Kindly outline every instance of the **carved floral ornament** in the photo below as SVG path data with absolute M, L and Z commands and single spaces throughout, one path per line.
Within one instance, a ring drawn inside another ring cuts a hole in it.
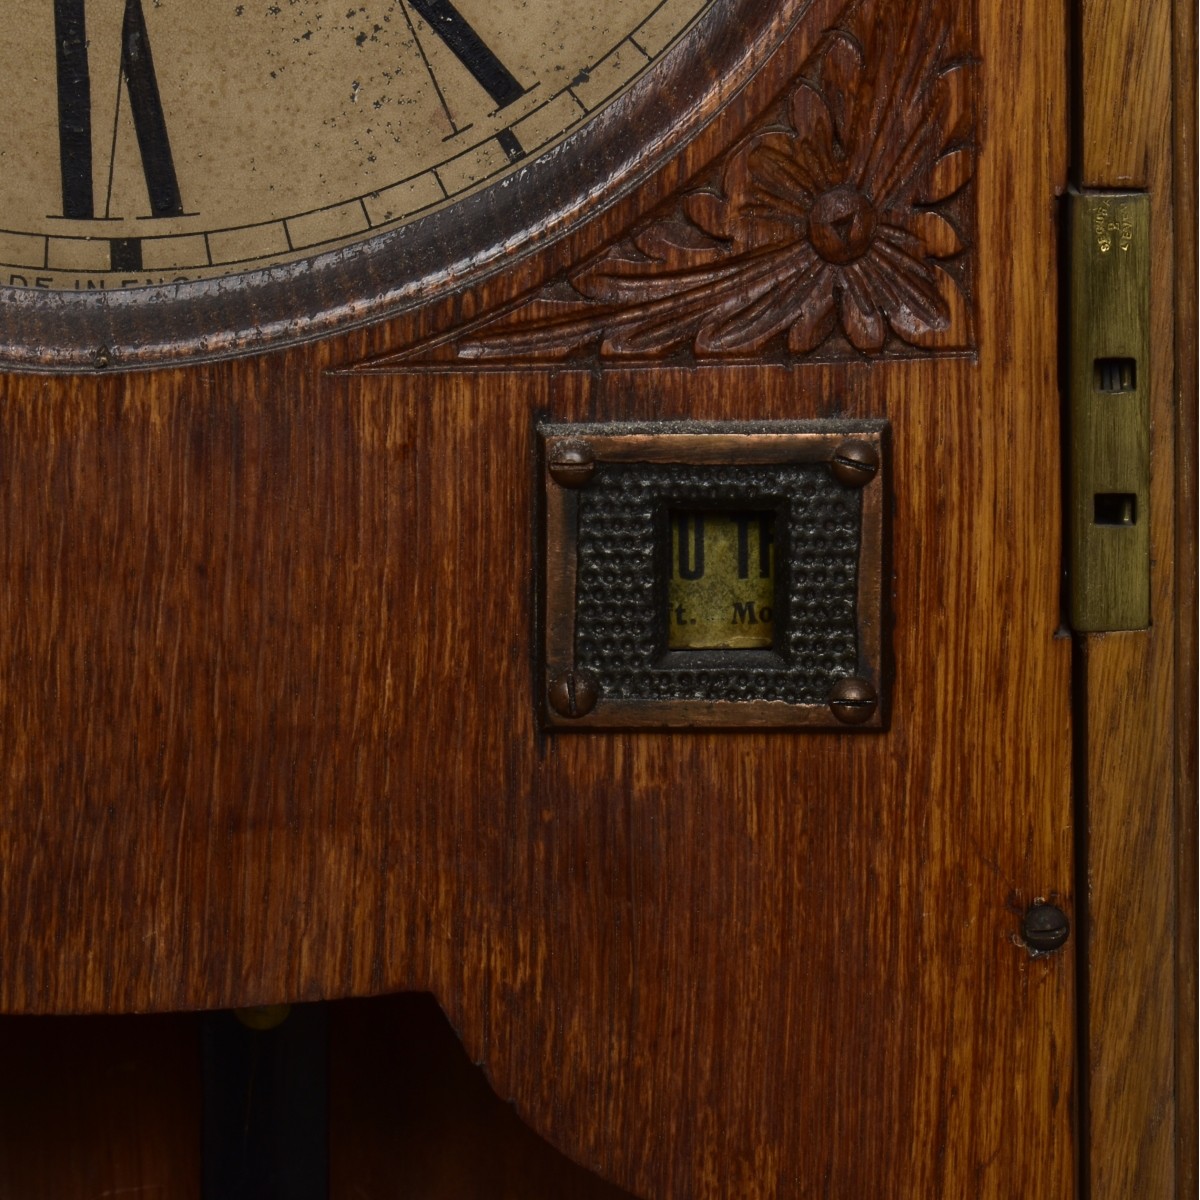
M 457 331 L 441 346 L 417 346 L 400 356 L 491 362 L 587 357 L 651 359 L 690 354 L 700 359 L 734 356 L 810 356 L 829 359 L 971 348 L 971 305 L 975 64 L 962 48 L 951 0 L 926 0 L 906 7 L 889 0 L 859 0 L 822 39 L 781 106 L 730 150 L 706 182 L 662 206 L 646 223 L 575 272 L 504 312 Z

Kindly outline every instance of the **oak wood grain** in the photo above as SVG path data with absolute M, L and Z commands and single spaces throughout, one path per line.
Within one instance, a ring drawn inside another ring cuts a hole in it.
M 119 377 L 5 378 L 0 416 L 0 953 L 0 1005 L 14 1011 L 123 1011 L 225 1006 L 423 989 L 434 993 L 501 1098 L 571 1158 L 640 1196 L 692 1199 L 891 1195 L 1069 1196 L 1073 1193 L 1074 967 L 1071 953 L 1034 958 L 1019 941 L 1022 912 L 1043 896 L 1073 911 L 1069 640 L 1060 634 L 1055 197 L 1066 181 L 1065 12 L 1021 0 L 981 7 L 974 30 L 986 135 L 978 167 L 974 353 L 906 360 L 604 368 L 331 374 L 495 309 L 600 248 L 708 164 L 788 89 L 816 34 L 804 28 L 645 189 L 506 273 L 388 324 L 273 356 Z M 546 734 L 535 720 L 536 421 L 811 418 L 889 419 L 893 429 L 892 725 L 886 734 Z
M 1169 158 L 1170 139 L 1163 141 L 1162 119 L 1168 113 L 1172 58 L 1172 4 L 1167 0 L 1139 3 L 1132 0 L 1082 0 L 1079 7 L 1078 48 L 1079 73 L 1075 83 L 1079 100 L 1079 160 L 1076 164 L 1080 186 L 1139 190 L 1151 187 L 1161 161 Z
M 1200 1082 L 1198 1078 L 1198 1013 L 1197 990 L 1200 954 L 1198 871 L 1197 774 L 1200 665 L 1197 645 L 1200 523 L 1197 477 L 1200 461 L 1196 333 L 1198 327 L 1197 226 L 1194 214 L 1200 205 L 1197 180 L 1197 79 L 1198 45 L 1196 5 L 1181 0 L 1173 9 L 1173 129 L 1172 162 L 1175 227 L 1175 319 L 1176 455 L 1177 531 L 1176 544 L 1177 631 L 1176 670 L 1176 800 L 1178 851 L 1176 954 L 1176 1082 L 1179 1105 L 1176 1155 L 1177 1193 L 1181 1200 L 1195 1200 L 1200 1193 Z
M 1151 323 L 1152 449 L 1151 465 L 1152 627 L 1143 634 L 1088 636 L 1081 647 L 1084 718 L 1083 802 L 1086 814 L 1087 926 L 1087 1072 L 1083 1121 L 1085 1165 L 1092 1198 L 1184 1195 L 1195 1168 L 1180 1168 L 1188 1141 L 1178 1122 L 1191 1123 L 1185 1082 L 1195 1075 L 1184 1048 L 1193 1044 L 1195 953 L 1177 939 L 1195 925 L 1187 831 L 1194 828 L 1194 687 L 1194 652 L 1188 632 L 1176 623 L 1192 610 L 1194 582 L 1194 515 L 1186 506 L 1194 488 L 1195 454 L 1189 430 L 1194 398 L 1180 399 L 1176 344 L 1182 314 L 1194 311 L 1194 283 L 1176 267 L 1195 239 L 1176 223 L 1178 190 L 1173 179 L 1173 102 L 1187 102 L 1186 79 L 1173 83 L 1172 5 L 1104 2 L 1082 6 L 1083 72 L 1077 97 L 1082 116 L 1079 174 L 1085 185 L 1101 188 L 1144 187 L 1152 199 Z

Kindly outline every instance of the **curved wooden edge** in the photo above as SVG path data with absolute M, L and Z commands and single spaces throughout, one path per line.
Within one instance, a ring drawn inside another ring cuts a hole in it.
M 405 1195 L 488 1196 L 498 1200 L 560 1195 L 576 1200 L 634 1200 L 633 1196 L 573 1159 L 535 1129 L 496 1088 L 485 1067 L 475 1062 L 439 998 L 434 993 L 405 993 L 337 1002 L 330 1007 L 330 1194 L 334 1196 L 377 1196 L 380 1183 L 403 1171 Z

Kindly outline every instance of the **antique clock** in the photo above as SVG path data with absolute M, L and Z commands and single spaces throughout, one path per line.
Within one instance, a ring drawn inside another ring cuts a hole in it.
M 1177 261 L 1164 114 L 1181 84 L 1141 52 L 1117 100 L 1078 100 L 1064 66 L 1109 79 L 1108 29 L 1034 0 L 347 0 L 52 0 L 10 20 L 0 55 L 0 1012 L 0 1195 L 186 1198 L 561 1197 L 1075 1196 L 1081 1163 L 1100 1195 L 1161 1194 L 1176 1161 L 1149 1114 L 1176 1111 L 1175 1021 L 1189 994 L 1169 952 L 1189 910 L 1187 863 L 1147 881 L 1144 861 L 1172 861 L 1189 743 L 1163 700 L 1191 660 L 1175 632 L 1187 551 L 1175 566 L 1174 429 L 1170 303 L 1142 277 Z M 1074 618 L 1063 563 L 1129 605 Z M 1168 2 L 1137 23 L 1119 0 L 1103 0 L 1109 24 L 1151 41 L 1171 26 Z M 1131 913 L 1148 929 L 1135 975 L 1117 965 Z
M 678 145 L 707 115 L 699 102 L 717 86 L 736 89 L 787 22 L 747 5 L 716 13 L 710 0 L 610 2 L 573 10 L 547 0 L 501 8 L 428 0 L 328 9 L 310 4 L 219 4 L 182 14 L 174 5 L 64 0 L 46 18 L 15 30 L 6 65 L 9 120 L 4 133 L 3 270 L 10 361 L 15 365 L 124 367 L 264 348 L 380 316 L 496 266 L 514 251 L 636 185 L 666 145 Z

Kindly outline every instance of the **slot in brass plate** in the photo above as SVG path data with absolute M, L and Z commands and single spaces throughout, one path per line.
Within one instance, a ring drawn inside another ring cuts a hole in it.
M 1149 197 L 1143 193 L 1073 193 L 1070 198 L 1072 269 L 1070 374 L 1070 477 L 1068 495 L 1071 626 L 1080 632 L 1146 629 L 1150 621 L 1149 462 Z

